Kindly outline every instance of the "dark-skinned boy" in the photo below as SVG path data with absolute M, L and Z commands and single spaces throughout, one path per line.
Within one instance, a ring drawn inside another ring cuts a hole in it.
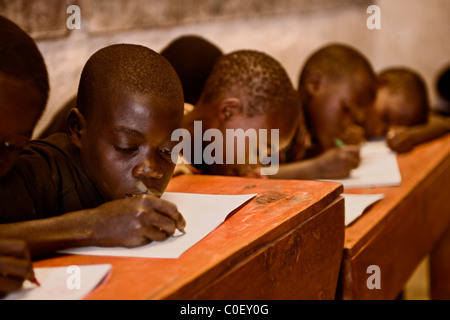
M 135 247 L 154 241 L 161 241 L 172 235 L 176 228 L 184 228 L 185 222 L 175 205 L 158 198 L 164 191 L 172 175 L 174 167 L 170 155 L 173 144 L 170 138 L 172 131 L 181 126 L 183 115 L 183 97 L 181 85 L 175 71 L 163 57 L 152 50 L 142 46 L 123 44 L 110 46 L 96 52 L 85 65 L 80 81 L 76 108 L 71 111 L 67 120 L 69 134 L 56 134 L 46 140 L 31 142 L 26 146 L 13 170 L 1 180 L 0 207 L 4 208 L 1 213 L 0 237 L 21 238 L 27 241 L 33 256 L 66 248 L 90 245 Z M 141 180 L 155 195 L 141 195 L 135 186 Z
M 0 178 L 6 175 L 11 169 L 15 163 L 21 150 L 30 138 L 37 122 L 45 108 L 49 91 L 49 84 L 47 71 L 44 60 L 34 41 L 29 35 L 13 22 L 4 17 L 0 16 L 0 145 Z M 33 272 L 31 259 L 27 244 L 23 239 L 10 239 L 0 238 L 0 297 L 20 288 L 25 280 L 33 277 Z

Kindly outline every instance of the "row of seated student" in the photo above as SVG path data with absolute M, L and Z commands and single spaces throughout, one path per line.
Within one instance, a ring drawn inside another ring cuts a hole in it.
M 271 97 L 265 96 L 272 113 L 263 111 L 267 118 L 278 119 L 283 129 L 293 125 L 298 127 L 287 148 L 280 151 L 281 166 L 279 172 L 271 177 L 295 179 L 338 178 L 346 177 L 352 169 L 358 166 L 360 160 L 358 143 L 374 138 L 385 137 L 388 145 L 396 152 L 408 152 L 416 145 L 445 134 L 449 129 L 449 119 L 431 112 L 425 83 L 418 73 L 406 67 L 389 68 L 375 75 L 369 61 L 357 49 L 341 44 L 330 44 L 314 52 L 306 62 L 299 77 L 297 93 L 301 99 L 296 123 L 287 117 L 285 111 L 276 112 L 277 108 L 272 106 Z M 219 102 L 220 97 L 216 96 L 217 101 L 201 99 L 202 91 L 205 96 L 218 95 L 209 91 L 211 86 L 221 85 L 223 92 L 228 90 L 227 95 L 238 97 L 233 101 L 241 103 L 247 93 L 239 93 L 224 81 L 229 73 L 238 82 L 238 73 L 231 66 L 239 67 L 232 61 L 248 59 L 245 55 L 263 55 L 263 53 L 241 50 L 231 53 L 241 57 L 234 60 L 231 54 L 225 55 L 218 46 L 200 36 L 186 35 L 175 39 L 160 52 L 174 67 L 182 83 L 186 106 L 184 126 L 192 133 L 194 121 L 202 121 L 204 131 L 219 127 L 209 124 L 213 120 L 214 124 L 224 118 L 204 110 L 215 110 L 217 115 L 221 115 L 220 104 L 226 102 L 226 112 L 237 110 L 237 106 L 230 105 L 230 99 Z M 258 169 L 248 165 L 240 166 L 224 165 L 190 166 L 185 164 L 177 166 L 175 173 L 211 173 L 227 175 L 255 176 Z M 68 111 L 76 106 L 76 96 L 64 106 L 40 137 L 45 137 L 55 132 L 64 132 L 66 127 L 65 121 Z M 246 116 L 245 123 L 250 128 L 261 127 L 261 120 L 256 118 L 241 104 Z M 244 128 L 238 120 L 226 128 Z M 346 146 L 337 148 L 336 141 L 343 141 Z M 272 126 L 268 124 L 262 126 L 268 130 Z M 283 67 L 275 60 L 282 72 Z M 252 79 L 258 76 L 248 74 Z M 275 79 L 275 74 L 267 77 Z M 290 82 L 285 76 L 283 81 Z M 234 120 L 238 115 L 234 112 Z
M 14 167 L 5 169 L 4 176 L 0 181 L 0 238 L 25 240 L 33 257 L 65 248 L 89 245 L 134 247 L 153 241 L 161 241 L 172 235 L 176 228 L 184 228 L 187 223 L 174 205 L 159 199 L 176 169 L 170 154 L 175 142 L 171 140 L 172 131 L 182 127 L 192 133 L 195 121 L 202 121 L 202 131 L 214 128 L 223 132 L 227 129 L 279 129 L 280 169 L 274 178 L 305 179 L 345 177 L 359 162 L 359 144 L 367 139 L 367 113 L 383 112 L 373 107 L 385 95 L 381 94 L 385 81 L 378 79 L 369 62 L 358 50 L 343 44 L 329 44 L 313 53 L 304 64 L 296 90 L 282 65 L 268 54 L 253 50 L 239 50 L 225 54 L 213 44 L 198 37 L 192 36 L 180 38 L 159 53 L 140 45 L 124 44 L 107 46 L 92 55 L 83 68 L 77 94 L 62 113 L 60 130 L 52 129 L 45 133 L 58 132 L 43 139 L 20 144 L 15 150 L 23 149 L 19 157 L 17 151 Z M 227 175 L 258 176 L 259 165 L 185 165 L 182 171 Z M 388 126 L 430 126 L 423 119 L 408 123 L 395 123 L 392 116 Z M 152 195 L 141 195 L 135 185 L 140 180 L 151 190 Z M 7 28 L 0 28 L 3 36 L 12 38 L 1 43 L 14 43 L 22 38 L 8 33 Z M 29 49 L 15 54 L 18 62 L 30 60 Z M 26 104 L 20 104 L 20 119 L 31 112 Z M 33 127 L 42 112 L 42 108 L 27 131 L 26 140 L 30 138 Z M 440 132 L 448 132 L 447 121 L 437 121 Z M 3 82 L 11 81 L 9 74 L 2 69 Z M 194 78 L 195 70 L 201 70 L 202 77 Z M 336 147 L 337 138 L 344 142 L 344 146 Z M 7 140 L 6 151 L 10 152 L 11 142 Z M 12 24 L 2 17 L 1 24 Z M 5 152 L 0 157 L 11 159 Z

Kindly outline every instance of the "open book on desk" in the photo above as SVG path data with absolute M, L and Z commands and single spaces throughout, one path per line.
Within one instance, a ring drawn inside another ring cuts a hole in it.
M 178 210 L 184 217 L 186 221 L 186 234 L 177 231 L 173 236 L 161 242 L 153 242 L 147 245 L 133 248 L 127 248 L 115 247 L 111 248 L 95 247 L 86 247 L 70 249 L 61 251 L 63 253 L 109 256 L 118 256 L 156 258 L 177 258 L 183 253 L 207 235 L 217 227 L 224 221 L 228 214 L 245 203 L 249 200 L 256 196 L 256 194 L 234 195 L 219 195 L 165 192 L 161 198 L 177 205 Z
M 360 151 L 361 161 L 358 167 L 351 171 L 349 177 L 341 179 L 327 180 L 335 182 L 342 183 L 345 189 L 397 186 L 401 184 L 401 176 L 397 160 L 397 156 L 386 144 L 384 140 L 382 141 L 370 141 L 363 144 Z

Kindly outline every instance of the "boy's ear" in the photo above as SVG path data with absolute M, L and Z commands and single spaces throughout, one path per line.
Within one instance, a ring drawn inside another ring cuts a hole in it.
M 314 95 L 320 88 L 323 83 L 324 79 L 324 76 L 319 70 L 311 72 L 307 78 L 306 84 L 306 88 L 307 92 L 311 95 Z
M 67 115 L 66 120 L 67 132 L 70 140 L 77 148 L 81 148 L 81 138 L 86 128 L 86 121 L 84 117 L 77 108 L 72 108 Z
M 243 106 L 240 99 L 236 98 L 225 98 L 219 105 L 219 117 L 221 121 L 225 122 L 229 120 L 238 114 L 242 113 L 243 109 Z

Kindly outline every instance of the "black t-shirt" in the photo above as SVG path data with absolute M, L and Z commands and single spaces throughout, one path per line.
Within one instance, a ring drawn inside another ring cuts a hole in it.
M 77 150 L 71 143 L 65 133 L 57 133 L 43 140 L 31 141 L 26 145 L 13 169 L 4 177 L 0 181 L 0 223 L 7 223 L 39 219 L 51 217 L 74 211 L 96 207 L 105 202 L 94 185 L 84 173 L 81 166 Z

